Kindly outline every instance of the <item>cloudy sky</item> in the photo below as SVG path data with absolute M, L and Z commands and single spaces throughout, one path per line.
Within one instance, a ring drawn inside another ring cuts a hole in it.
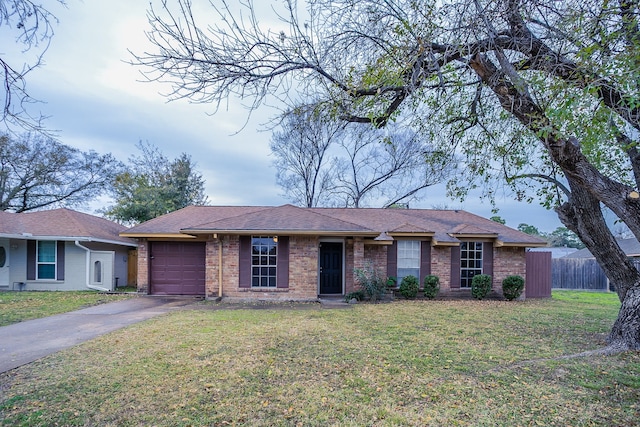
M 259 129 L 275 111 L 263 110 L 256 112 L 247 123 L 248 111 L 233 99 L 213 116 L 213 106 L 193 104 L 183 101 L 168 102 L 159 93 L 169 88 L 141 82 L 139 71 L 124 61 L 132 59 L 127 49 L 141 53 L 147 45 L 144 30 L 148 28 L 146 16 L 147 1 L 118 0 L 102 1 L 84 0 L 68 0 L 68 7 L 52 9 L 59 20 L 51 46 L 45 56 L 45 64 L 28 76 L 28 89 L 31 96 L 46 102 L 37 106 L 44 115 L 49 116 L 47 127 L 58 130 L 59 139 L 64 143 L 85 150 L 93 149 L 101 153 L 110 152 L 124 162 L 132 154 L 138 154 L 135 145 L 140 139 L 158 146 L 166 156 L 172 159 L 184 152 L 192 156 L 206 181 L 206 191 L 213 205 L 277 205 L 288 203 L 275 183 L 275 171 L 269 151 L 270 133 Z M 535 204 L 531 205 L 506 199 L 498 202 L 499 214 L 514 228 L 521 223 L 535 224 L 541 231 L 551 231 L 562 225 L 554 213 Z M 446 199 L 442 188 L 429 189 L 423 201 L 410 203 L 412 207 L 428 208 L 445 205 L 488 217 L 492 215 L 490 206 L 473 197 L 462 203 Z M 90 206 L 89 213 L 102 206 Z

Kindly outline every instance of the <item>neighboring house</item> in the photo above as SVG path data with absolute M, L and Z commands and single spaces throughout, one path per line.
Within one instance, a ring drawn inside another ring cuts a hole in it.
M 561 247 L 541 247 L 539 248 L 532 248 L 528 250 L 531 252 L 550 252 L 552 259 L 562 258 L 579 250 L 577 248 Z
M 208 298 L 223 297 L 254 299 L 312 300 L 325 295 L 339 296 L 355 290 L 353 269 L 373 266 L 386 276 L 401 278 L 410 274 L 420 278 L 421 283 L 426 275 L 432 274 L 440 277 L 441 293 L 455 293 L 470 288 L 472 276 L 482 273 L 492 275 L 494 291 L 501 293 L 501 282 L 508 275 L 526 276 L 525 248 L 547 245 L 545 241 L 464 211 L 450 210 L 324 208 L 305 208 L 286 205 L 277 207 L 239 207 L 191 206 L 148 221 L 123 232 L 121 236 L 138 239 L 138 288 L 140 292 L 161 295 L 200 295 Z
M 630 258 L 640 258 L 640 244 L 636 238 L 628 238 L 624 239 L 616 239 L 616 241 L 625 254 Z M 588 249 L 585 248 L 580 250 L 573 252 L 562 257 L 562 258 L 567 259 L 594 259 L 594 257 Z
M 127 276 L 128 252 L 137 246 L 135 241 L 118 235 L 127 228 L 108 220 L 67 209 L 56 209 L 44 211 L 21 213 L 0 212 L 0 290 L 82 290 L 91 289 L 107 291 L 114 290 L 117 284 L 121 286 L 126 285 Z

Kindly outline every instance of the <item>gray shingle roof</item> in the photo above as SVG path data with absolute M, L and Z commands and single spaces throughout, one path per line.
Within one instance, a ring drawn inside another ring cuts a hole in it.
M 126 245 L 135 246 L 136 242 L 119 234 L 127 229 L 123 226 L 106 219 L 64 208 L 50 210 L 19 213 L 0 212 L 0 235 L 18 238 L 41 238 L 54 237 L 61 240 L 66 239 L 72 240 L 77 238 L 108 242 L 121 243 Z
M 357 235 L 375 237 L 384 231 L 392 235 L 412 235 L 433 236 L 436 241 L 453 243 L 458 242 L 456 235 L 470 236 L 477 235 L 493 237 L 504 244 L 522 246 L 545 246 L 546 241 L 462 210 L 396 209 L 368 208 L 302 208 L 289 205 L 272 207 L 191 206 L 154 219 L 131 228 L 121 235 L 133 237 L 151 237 L 165 235 L 215 233 L 251 233 L 255 231 L 266 232 L 318 235 L 322 234 Z

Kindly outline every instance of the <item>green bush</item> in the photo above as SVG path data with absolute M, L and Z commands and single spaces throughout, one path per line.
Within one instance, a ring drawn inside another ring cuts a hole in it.
M 473 298 L 481 300 L 486 297 L 492 288 L 492 278 L 490 275 L 480 274 L 473 277 L 472 280 L 471 293 Z
M 365 293 L 361 290 L 357 290 L 346 294 L 344 298 L 346 302 L 350 302 L 354 298 L 358 301 L 362 301 L 365 297 Z
M 505 278 L 502 283 L 503 293 L 504 297 L 509 301 L 517 299 L 521 295 L 524 288 L 524 280 L 521 276 L 517 275 L 512 275 Z
M 354 269 L 356 283 L 364 293 L 367 298 L 374 302 L 382 298 L 386 294 L 387 288 L 387 278 L 382 273 L 371 266 L 367 266 L 362 269 Z
M 434 299 L 437 295 L 439 291 L 440 287 L 439 282 L 439 277 L 434 275 L 427 275 L 424 279 L 424 296 L 429 299 Z
M 397 278 L 393 276 L 391 276 L 387 278 L 387 286 L 390 287 L 394 288 L 397 287 Z
M 408 275 L 403 278 L 399 288 L 399 292 L 404 298 L 409 299 L 413 299 L 417 296 L 419 289 L 419 279 L 412 275 Z

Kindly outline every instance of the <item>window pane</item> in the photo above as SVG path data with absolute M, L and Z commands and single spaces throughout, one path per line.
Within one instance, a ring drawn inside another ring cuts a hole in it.
M 263 236 L 252 237 L 252 287 L 275 287 L 276 279 L 277 247 L 277 243 L 275 237 Z
M 38 241 L 38 251 L 37 262 L 55 262 L 56 242 L 54 241 Z
M 408 240 L 399 240 L 397 244 L 397 251 L 398 255 L 397 262 L 397 285 L 399 286 L 403 278 L 408 275 L 412 275 L 419 279 L 420 275 L 420 241 Z
M 38 279 L 55 279 L 55 264 L 39 264 L 38 267 Z
M 482 252 L 483 242 L 462 242 L 461 247 L 461 255 L 460 264 L 461 268 L 460 272 L 461 282 L 461 287 L 471 287 L 471 279 L 478 274 L 482 274 Z

